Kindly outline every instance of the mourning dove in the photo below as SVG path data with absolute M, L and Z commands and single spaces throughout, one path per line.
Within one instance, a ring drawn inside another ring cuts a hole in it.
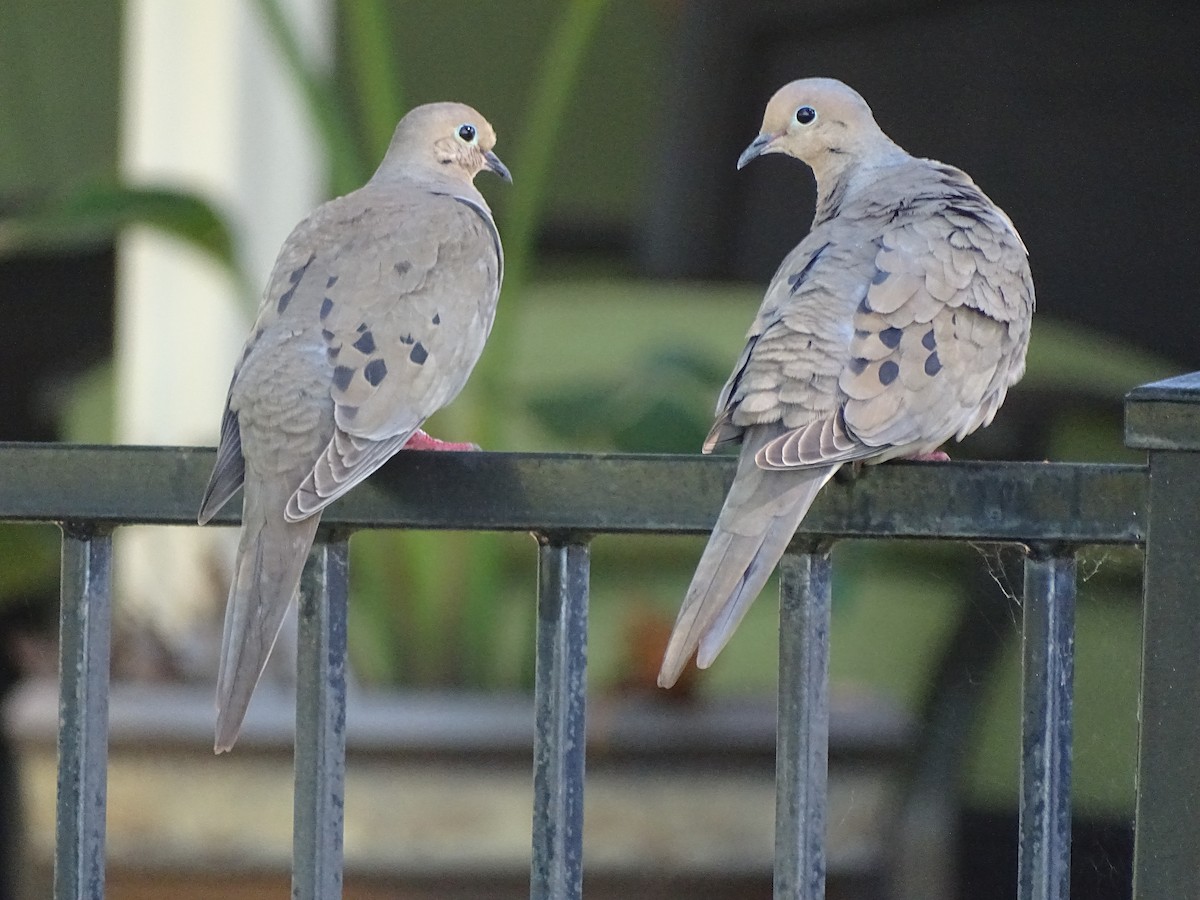
M 710 665 L 761 590 L 821 487 L 847 462 L 876 463 L 899 457 L 946 457 L 933 451 L 952 437 L 959 440 L 990 421 L 1023 370 L 1035 297 L 1025 247 L 1010 220 L 960 169 L 907 154 L 881 131 L 863 97 L 839 81 L 814 77 L 785 85 L 767 104 L 761 132 L 738 159 L 738 169 L 762 154 L 785 153 L 811 166 L 817 185 L 816 213 L 808 235 L 783 261 L 769 286 L 742 353 L 718 400 L 716 421 L 702 450 L 741 443 L 735 478 L 681 608 L 658 677 L 660 687 L 673 685 L 694 651 L 699 668 Z
M 422 432 L 423 421 L 458 395 L 481 353 L 493 322 L 503 271 L 502 246 L 490 209 L 472 181 L 484 168 L 511 182 L 509 172 L 492 150 L 496 133 L 476 110 L 453 102 L 416 107 L 399 122 L 382 163 L 364 187 L 319 206 L 285 241 L 271 275 L 257 319 L 230 385 L 216 462 L 197 520 L 205 524 L 245 482 L 242 534 L 227 606 L 217 690 L 216 752 L 231 749 L 297 586 L 324 508 L 377 469 L 401 448 L 466 449 L 471 445 L 442 443 Z

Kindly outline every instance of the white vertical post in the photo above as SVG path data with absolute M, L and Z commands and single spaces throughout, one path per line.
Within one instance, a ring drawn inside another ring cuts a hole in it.
M 122 172 L 130 183 L 168 185 L 201 192 L 228 217 L 239 239 L 238 251 L 255 291 L 264 284 L 278 249 L 293 225 L 323 198 L 326 173 L 322 152 L 303 102 L 252 3 L 241 0 L 177 2 L 130 0 L 124 6 L 123 103 L 121 118 Z M 134 228 L 122 239 L 119 250 L 115 381 L 118 441 L 143 444 L 215 444 L 227 384 L 259 297 L 239 297 L 233 279 L 190 245 L 144 228 Z M 169 637 L 191 633 L 200 619 L 213 619 L 214 577 L 231 556 L 226 536 L 188 530 L 142 529 L 118 535 L 118 595 Z M 286 11 L 308 51 L 317 59 L 328 58 L 332 40 L 332 0 L 285 0 Z

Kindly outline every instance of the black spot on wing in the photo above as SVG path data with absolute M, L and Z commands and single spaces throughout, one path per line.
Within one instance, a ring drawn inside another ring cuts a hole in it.
M 934 331 L 931 327 L 922 338 L 922 344 L 924 348 L 933 351 L 936 346 L 936 341 Z
M 887 347 L 893 349 L 897 347 L 901 340 L 903 332 L 900 328 L 892 326 L 880 332 L 879 337 L 880 341 Z
M 358 325 L 356 331 L 361 334 L 362 333 L 368 331 L 368 325 L 364 322 Z
M 870 314 L 873 310 L 869 304 L 868 297 L 864 294 L 857 308 L 856 312 L 862 314 Z
M 332 299 L 328 297 L 325 297 L 322 302 L 319 313 L 320 319 L 324 320 L 332 310 L 334 304 Z
M 410 352 L 410 360 L 417 365 L 424 365 L 428 356 L 428 352 L 423 346 L 421 342 L 417 341 L 413 346 Z
M 883 283 L 889 277 L 891 273 L 881 269 L 877 269 L 871 281 L 873 285 L 878 285 Z
M 289 283 L 293 285 L 298 284 L 315 258 L 315 253 L 313 253 L 304 264 L 291 272 L 289 276 Z
M 277 303 L 277 312 L 280 314 L 284 313 L 294 296 L 296 289 L 295 283 L 280 296 Z
M 324 340 L 328 341 L 332 341 L 335 337 L 335 333 L 327 329 L 322 329 L 321 333 Z
M 368 330 L 362 333 L 359 338 L 355 341 L 353 345 L 356 349 L 365 354 L 370 354 L 375 351 L 376 345 L 371 331 Z
M 393 267 L 398 276 L 402 277 L 411 270 L 411 263 L 408 261 L 402 260 L 395 263 Z
M 327 347 L 327 359 L 331 362 L 335 361 L 340 353 L 341 346 L 335 347 Z
M 816 263 L 823 253 L 831 244 L 827 242 L 815 251 L 801 271 L 789 276 L 788 283 L 792 293 L 794 294 L 798 291 Z
M 277 305 L 277 313 L 282 314 L 290 303 L 294 295 L 296 288 L 314 259 L 316 254 L 312 253 L 303 265 L 293 270 L 289 275 L 289 282 L 291 287 L 280 296 Z
M 348 389 L 356 370 L 350 367 L 344 366 L 336 366 L 333 373 L 333 383 L 338 390 L 344 391 Z
M 894 360 L 887 360 L 880 366 L 878 374 L 881 385 L 887 386 L 894 382 L 899 373 L 899 366 Z
M 256 329 L 256 331 L 252 339 L 248 341 L 244 348 L 244 349 L 241 359 L 242 364 L 248 358 L 256 344 L 262 336 L 264 332 L 263 328 Z
M 869 364 L 869 360 L 865 358 L 852 358 L 849 364 L 850 371 L 854 374 L 857 375 L 861 374 L 866 369 Z
M 440 314 L 435 313 L 431 320 L 433 325 L 439 325 L 441 322 Z
M 336 275 L 331 275 L 328 279 L 326 284 L 327 289 L 334 286 L 337 282 L 340 276 Z
M 942 367 L 936 351 L 929 355 L 924 364 L 924 370 L 927 375 L 932 377 L 938 374 Z
M 400 342 L 407 345 L 411 345 L 414 343 L 414 339 L 411 334 L 406 334 L 399 338 Z
M 388 371 L 384 359 L 374 359 L 364 367 L 363 372 L 364 378 L 373 386 L 379 385 L 384 379 Z

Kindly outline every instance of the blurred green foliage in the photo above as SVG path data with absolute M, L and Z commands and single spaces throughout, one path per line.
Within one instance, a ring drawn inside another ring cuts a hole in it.
M 0 219 L 0 254 L 14 254 L 24 252 L 49 253 L 85 246 L 111 245 L 122 228 L 135 224 L 147 226 L 182 240 L 211 258 L 234 278 L 243 293 L 252 291 L 238 260 L 236 235 L 230 219 L 205 198 L 193 192 L 162 186 L 135 186 L 116 183 L 93 182 L 76 187 L 67 192 L 33 204 L 23 204 L 23 208 Z
M 0 4 L 0 58 L 5 62 L 0 77 L 0 112 L 5 126 L 0 129 L 0 199 L 36 195 L 51 187 L 65 193 L 73 186 L 115 176 L 117 155 L 119 68 L 116 64 L 120 40 L 122 0 L 6 0 Z

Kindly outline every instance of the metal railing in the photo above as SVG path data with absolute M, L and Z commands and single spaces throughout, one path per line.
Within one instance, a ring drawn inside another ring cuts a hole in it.
M 1023 613 L 1023 702 L 1018 895 L 1021 900 L 1063 900 L 1069 896 L 1071 735 L 1076 550 L 1086 545 L 1145 545 L 1144 634 L 1134 870 L 1136 900 L 1200 897 L 1200 608 L 1200 374 L 1138 388 L 1127 401 L 1127 441 L 1148 451 L 1147 465 L 1001 463 L 889 464 L 853 481 L 830 485 L 813 507 L 782 564 L 776 795 L 775 897 L 815 900 L 824 896 L 831 545 L 842 538 L 929 539 L 1010 543 L 1026 547 Z M 334 900 L 341 896 L 345 704 L 347 537 L 358 528 L 394 528 L 532 531 L 539 538 L 531 897 L 564 900 L 581 896 L 589 540 L 602 533 L 704 533 L 710 530 L 733 471 L 733 460 L 684 457 L 413 453 L 400 456 L 327 513 L 303 581 L 299 629 L 293 896 L 305 900 Z M 63 528 L 56 899 L 104 897 L 111 532 L 124 524 L 194 524 L 195 506 L 212 464 L 212 451 L 187 448 L 135 448 L 0 444 L 0 521 L 57 522 Z M 217 521 L 233 525 L 237 512 L 231 507 Z

